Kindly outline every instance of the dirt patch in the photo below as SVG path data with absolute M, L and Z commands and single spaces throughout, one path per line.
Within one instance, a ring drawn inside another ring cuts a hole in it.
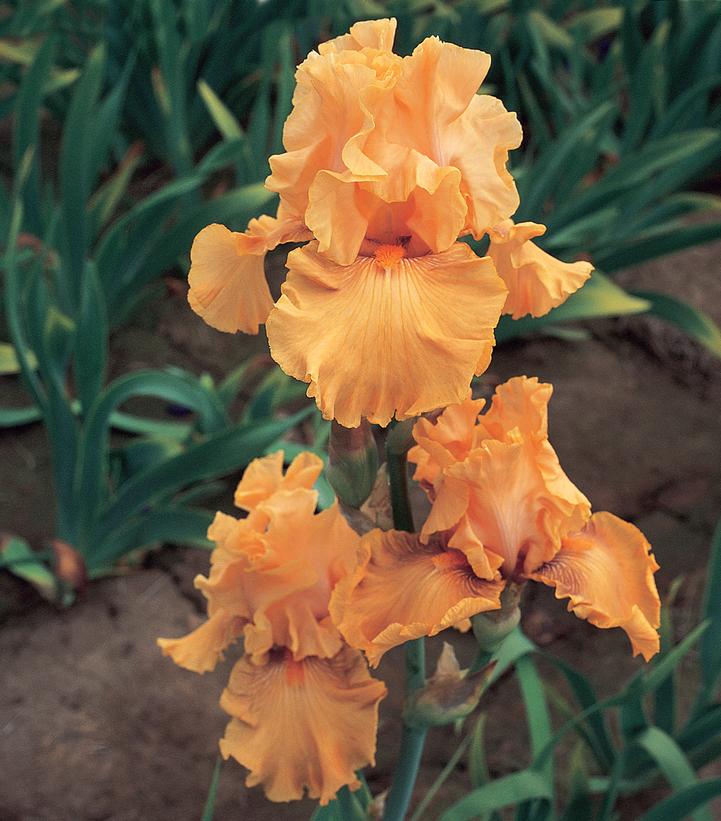
M 0 630 L 0 746 L 0 817 L 9 821 L 96 821 L 199 817 L 225 720 L 216 703 L 231 664 L 201 678 L 176 668 L 154 645 L 156 635 L 181 635 L 201 619 L 191 577 L 207 568 L 207 553 L 168 549 L 156 555 L 147 569 L 96 583 L 73 609 L 62 613 L 39 601 L 27 588 L 3 576 L 0 594 L 5 621 Z M 487 390 L 512 375 L 526 373 L 554 383 L 550 432 L 564 468 L 599 510 L 609 510 L 637 523 L 649 536 L 662 566 L 658 579 L 663 591 L 678 574 L 686 577 L 677 604 L 677 630 L 682 634 L 695 622 L 711 531 L 721 509 L 721 416 L 721 368 L 717 362 L 657 324 L 637 319 L 594 324 L 588 341 L 573 344 L 544 337 L 501 347 L 482 383 Z M 214 333 L 188 311 L 182 295 L 172 291 L 156 309 L 116 335 L 112 345 L 114 375 L 133 368 L 174 364 L 220 377 L 251 351 L 262 351 L 263 342 Z M 527 599 L 525 629 L 543 647 L 573 663 L 590 677 L 601 694 L 612 691 L 637 668 L 621 631 L 599 631 L 573 618 L 548 590 L 534 589 Z M 49 464 L 43 429 L 35 426 L 0 433 L 0 530 L 21 533 L 37 545 L 54 533 Z M 719 246 L 706 246 L 673 260 L 627 274 L 638 288 L 650 284 L 698 301 L 720 320 L 717 262 Z M 495 775 L 522 767 L 527 757 L 524 725 L 515 684 L 507 678 L 487 695 L 489 759 Z M 222 769 L 217 821 L 309 818 L 311 802 L 279 807 L 267 803 L 258 790 L 245 790 L 242 770 L 231 762 Z M 383 706 L 377 766 L 368 776 L 374 792 L 386 788 L 397 749 L 402 654 L 393 652 L 379 673 L 393 685 L 393 696 Z M 419 784 L 427 789 L 460 741 L 448 727 L 431 733 Z M 439 797 L 441 804 L 461 795 L 470 785 L 462 765 Z M 472 640 L 454 633 L 452 639 L 462 660 L 469 662 L 473 654 Z M 25 401 L 11 379 L 3 379 L 0 389 L 17 405 Z M 637 818 L 639 804 L 625 808 L 623 818 Z M 681 282 L 670 275 L 681 265 L 686 274 Z M 690 359 L 676 356 L 680 344 L 690 351 Z M 440 642 L 430 641 L 431 657 L 439 651 Z

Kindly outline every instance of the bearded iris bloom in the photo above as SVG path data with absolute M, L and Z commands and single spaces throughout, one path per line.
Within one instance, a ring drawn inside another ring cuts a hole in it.
M 623 627 L 635 652 L 648 660 L 659 650 L 660 603 L 653 576 L 658 567 L 643 534 L 633 525 L 607 512 L 591 514 L 590 503 L 563 472 L 547 435 L 547 407 L 552 387 L 521 376 L 499 387 L 487 413 L 480 414 L 485 401 L 469 399 L 447 408 L 435 423 L 423 418 L 414 427 L 415 446 L 408 456 L 416 465 L 415 478 L 422 484 L 433 505 L 420 534 L 375 531 L 363 537 L 356 570 L 340 582 L 331 601 L 331 614 L 350 644 L 364 650 L 372 666 L 391 648 L 411 638 L 433 635 L 472 616 L 500 608 L 500 596 L 506 585 L 537 581 L 555 587 L 556 598 L 569 598 L 568 609 L 600 628 Z
M 208 534 L 215 543 L 209 577 L 198 576 L 195 583 L 208 600 L 208 621 L 183 639 L 159 639 L 160 648 L 180 666 L 201 673 L 213 669 L 229 645 L 242 637 L 245 655 L 235 664 L 219 704 L 231 718 L 219 747 L 224 758 L 233 757 L 250 771 L 247 786 L 262 784 L 270 800 L 285 801 L 302 797 L 304 790 L 325 805 L 342 786 L 359 787 L 355 771 L 374 760 L 378 704 L 385 694 L 384 684 L 370 677 L 361 655 L 346 644 L 328 616 L 328 602 L 333 587 L 352 568 L 360 539 L 341 516 L 337 504 L 316 515 L 317 492 L 311 489 L 322 468 L 322 460 L 310 453 L 300 454 L 283 475 L 282 452 L 252 462 L 236 490 L 235 503 L 249 514 L 241 520 L 218 512 Z
M 579 287 L 591 271 L 587 262 L 566 266 L 525 241 L 519 252 L 503 248 L 508 222 L 520 203 L 516 187 L 507 167 L 509 152 L 520 145 L 522 134 L 517 118 L 492 96 L 477 93 L 490 67 L 489 55 L 428 38 L 404 59 L 392 52 L 396 20 L 357 22 L 346 35 L 322 44 L 298 67 L 293 109 L 284 127 L 285 153 L 270 158 L 272 173 L 265 185 L 280 196 L 277 216 L 252 220 L 244 234 L 213 224 L 197 235 L 191 254 L 189 303 L 209 324 L 223 331 L 255 333 L 265 322 L 272 356 L 286 373 L 306 382 L 324 416 L 352 428 L 364 418 L 382 425 L 463 400 L 472 376 L 487 369 L 495 341 L 494 329 L 502 312 L 543 314 Z M 288 276 L 275 306 L 264 277 L 263 256 L 282 242 L 308 242 L 288 255 Z M 491 237 L 491 255 L 480 259 L 459 237 Z

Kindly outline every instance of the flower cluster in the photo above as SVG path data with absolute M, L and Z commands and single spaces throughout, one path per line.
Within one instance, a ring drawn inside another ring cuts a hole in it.
M 208 600 L 208 620 L 185 638 L 158 640 L 163 652 L 181 666 L 200 673 L 213 669 L 231 642 L 243 637 L 245 655 L 235 663 L 220 705 L 231 718 L 219 747 L 224 758 L 232 757 L 249 769 L 248 786 L 262 783 L 270 800 L 283 801 L 301 798 L 306 787 L 310 796 L 326 804 L 342 786 L 359 787 L 354 771 L 374 761 L 378 704 L 385 694 L 385 685 L 370 677 L 361 655 L 346 644 L 329 618 L 328 603 L 333 587 L 353 567 L 359 539 L 335 506 L 316 514 L 317 492 L 311 489 L 321 470 L 323 461 L 309 452 L 299 455 L 283 475 L 282 451 L 251 463 L 237 488 L 234 503 L 249 514 L 241 520 L 218 512 L 208 534 L 214 545 L 209 578 L 198 576 L 194 582 Z
M 256 333 L 265 322 L 271 353 L 285 372 L 307 383 L 325 417 L 354 428 L 364 418 L 382 425 L 463 400 L 472 377 L 488 368 L 500 313 L 542 315 L 566 299 L 590 276 L 591 264 L 559 262 L 531 242 L 546 229 L 534 223 L 513 224 L 510 218 L 520 205 L 517 190 L 506 166 L 510 150 L 519 147 L 522 135 L 517 118 L 492 96 L 477 93 L 490 67 L 490 56 L 427 37 L 407 58 L 392 53 L 396 20 L 357 22 L 348 34 L 325 43 L 298 67 L 293 109 L 284 128 L 285 153 L 270 158 L 272 173 L 265 185 L 280 196 L 277 216 L 254 219 L 243 234 L 218 225 L 207 226 L 196 238 L 191 255 L 189 304 L 211 325 L 223 331 Z M 288 255 L 288 274 L 279 300 L 274 305 L 264 274 L 264 253 L 285 242 L 308 242 Z M 490 237 L 489 256 L 480 258 L 459 237 Z
M 431 505 L 420 534 L 379 529 L 368 519 L 357 536 L 336 505 L 318 514 L 314 483 L 323 465 L 314 454 L 300 454 L 284 474 L 282 452 L 251 463 L 238 486 L 234 500 L 246 518 L 217 515 L 208 533 L 215 545 L 209 577 L 195 580 L 208 600 L 208 621 L 185 638 L 159 640 L 163 651 L 181 666 L 199 672 L 213 669 L 227 647 L 242 636 L 245 654 L 234 667 L 220 704 L 231 717 L 220 751 L 249 768 L 248 785 L 262 784 L 271 800 L 291 800 L 308 793 L 326 804 L 342 786 L 358 787 L 355 770 L 374 760 L 378 705 L 386 688 L 370 676 L 361 652 L 374 667 L 391 647 L 473 621 L 479 643 L 481 619 L 504 613 L 509 596 L 531 579 L 552 586 L 575 614 L 602 628 L 621 627 L 646 660 L 658 651 L 659 601 L 653 577 L 657 566 L 643 533 L 609 513 L 591 513 L 590 503 L 564 473 L 548 437 L 547 409 L 552 387 L 521 376 L 499 387 L 488 409 L 469 395 L 470 380 L 489 366 L 499 316 L 542 315 L 561 303 L 590 277 L 590 263 L 557 261 L 532 242 L 546 230 L 534 222 L 513 223 L 519 196 L 506 164 L 522 137 L 517 118 L 493 97 L 477 93 L 490 66 L 489 56 L 428 38 L 404 59 L 392 52 L 395 20 L 359 22 L 347 34 L 323 44 L 299 66 L 292 111 L 284 128 L 285 153 L 272 158 L 267 187 L 279 194 L 278 214 L 254 219 L 242 234 L 211 224 L 196 237 L 191 254 L 189 303 L 209 324 L 223 331 L 255 333 L 265 323 L 272 356 L 287 373 L 305 382 L 325 417 L 354 430 L 331 438 L 339 496 L 357 509 L 369 493 L 376 470 L 376 444 L 369 427 L 444 409 L 415 423 L 409 459 Z M 453 686 L 456 717 L 473 708 L 484 682 L 483 674 L 466 675 L 445 653 L 438 673 L 414 698 L 426 724 L 440 721 L 434 692 Z M 281 298 L 274 304 L 263 272 L 266 252 L 288 242 L 305 244 L 289 253 Z M 461 237 L 488 238 L 488 256 L 479 258 Z
M 563 472 L 547 435 L 547 405 L 553 389 L 533 378 L 517 377 L 498 388 L 488 412 L 481 414 L 485 401 L 469 399 L 446 408 L 437 421 L 419 420 L 413 431 L 417 443 L 408 456 L 416 465 L 415 478 L 422 484 L 433 505 L 420 534 L 374 531 L 363 537 L 357 569 L 338 584 L 331 601 L 331 614 L 350 645 L 363 649 L 374 666 L 388 649 L 414 638 L 433 635 L 482 612 L 498 609 L 505 586 L 532 580 L 554 586 L 558 598 L 569 598 L 569 609 L 600 628 L 621 627 L 627 632 L 635 652 L 648 659 L 658 651 L 659 602 L 653 575 L 658 568 L 644 535 L 633 525 L 605 512 L 591 514 L 590 503 Z

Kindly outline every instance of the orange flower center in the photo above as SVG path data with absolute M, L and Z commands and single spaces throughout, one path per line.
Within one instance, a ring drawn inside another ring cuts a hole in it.
M 406 251 L 404 246 L 396 244 L 381 244 L 375 249 L 374 254 L 376 260 L 383 268 L 387 270 L 391 268 L 402 259 L 406 256 Z
M 304 666 L 302 661 L 295 661 L 292 657 L 292 655 L 287 649 L 284 653 L 283 662 L 286 681 L 290 685 L 299 685 L 303 684 L 305 671 Z

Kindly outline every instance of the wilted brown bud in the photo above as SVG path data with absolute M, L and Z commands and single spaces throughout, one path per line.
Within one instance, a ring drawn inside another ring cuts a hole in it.
M 393 528 L 393 517 L 389 483 L 386 463 L 383 463 L 378 471 L 372 492 L 361 508 L 361 512 L 371 520 L 374 526 L 384 530 L 389 530 Z
M 364 419 L 358 428 L 345 428 L 334 421 L 332 424 L 328 450 L 329 458 L 327 477 L 340 501 L 351 508 L 359 508 L 371 494 L 378 470 L 378 451 L 370 424 Z
M 68 543 L 59 539 L 54 539 L 49 543 L 54 557 L 54 573 L 59 583 L 76 593 L 82 592 L 85 588 L 87 583 L 87 575 L 85 562 L 82 555 Z
M 451 644 L 445 643 L 434 674 L 423 687 L 413 692 L 404 710 L 404 721 L 411 726 L 423 727 L 441 725 L 452 723 L 468 715 L 474 710 L 487 686 L 496 663 L 494 662 L 476 672 L 470 674 L 468 670 L 461 670 Z

